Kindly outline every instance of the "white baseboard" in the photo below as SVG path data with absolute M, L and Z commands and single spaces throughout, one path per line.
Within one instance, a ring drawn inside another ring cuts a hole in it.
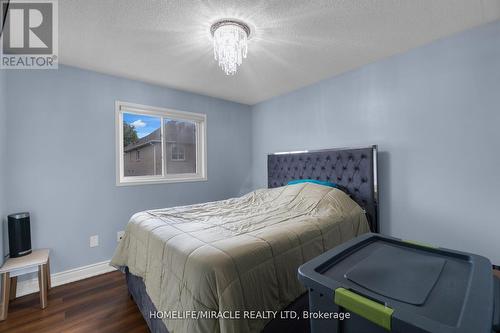
M 51 274 L 51 281 L 52 287 L 54 287 L 81 280 L 91 277 L 114 271 L 117 269 L 109 265 L 110 261 L 108 260 L 102 262 L 80 267 L 57 273 Z M 16 295 L 18 297 L 37 292 L 39 291 L 38 281 L 37 277 L 26 280 L 22 280 L 19 278 Z

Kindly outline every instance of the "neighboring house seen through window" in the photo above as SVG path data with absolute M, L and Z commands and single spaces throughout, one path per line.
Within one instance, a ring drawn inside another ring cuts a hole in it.
M 206 180 L 206 118 L 205 114 L 192 113 L 125 103 L 117 101 L 116 106 L 117 145 L 117 185 L 132 185 L 156 182 L 170 182 Z

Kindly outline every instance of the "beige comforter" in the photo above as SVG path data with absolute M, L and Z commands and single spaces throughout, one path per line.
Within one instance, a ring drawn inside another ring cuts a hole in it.
M 297 278 L 297 270 L 300 265 L 323 252 L 369 230 L 368 224 L 363 210 L 343 192 L 333 188 L 307 183 L 271 189 L 261 189 L 238 198 L 215 202 L 136 213 L 128 223 L 124 238 L 120 243 L 111 262 L 115 266 L 128 266 L 131 273 L 143 278 L 148 293 L 158 311 L 167 311 L 163 317 L 174 316 L 188 317 L 207 315 L 208 311 L 217 311 L 217 317 L 206 319 L 163 319 L 170 333 L 223 332 L 260 332 L 270 319 L 243 319 L 244 310 L 277 311 L 288 305 L 305 291 Z M 228 309 L 234 315 L 239 314 L 240 320 L 226 318 Z

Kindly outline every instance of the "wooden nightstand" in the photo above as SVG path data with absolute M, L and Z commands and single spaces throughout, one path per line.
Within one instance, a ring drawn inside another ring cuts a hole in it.
M 7 319 L 9 301 L 15 299 L 16 295 L 17 281 L 18 276 L 39 271 L 38 272 L 38 279 L 40 290 L 40 305 L 43 310 L 47 305 L 47 294 L 51 287 L 50 275 L 49 252 L 47 248 L 34 251 L 28 255 L 16 258 L 9 258 L 0 269 L 1 282 L 3 293 L 1 300 L 0 317 L 0 321 Z

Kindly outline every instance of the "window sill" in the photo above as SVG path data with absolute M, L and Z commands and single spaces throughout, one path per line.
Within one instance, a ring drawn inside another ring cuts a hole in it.
M 187 177 L 185 178 L 172 178 L 164 179 L 166 178 L 159 179 L 155 179 L 147 180 L 143 179 L 129 180 L 121 180 L 117 181 L 116 186 L 120 187 L 125 186 L 147 185 L 164 184 L 170 183 L 193 182 L 199 182 L 208 181 L 207 177 Z

